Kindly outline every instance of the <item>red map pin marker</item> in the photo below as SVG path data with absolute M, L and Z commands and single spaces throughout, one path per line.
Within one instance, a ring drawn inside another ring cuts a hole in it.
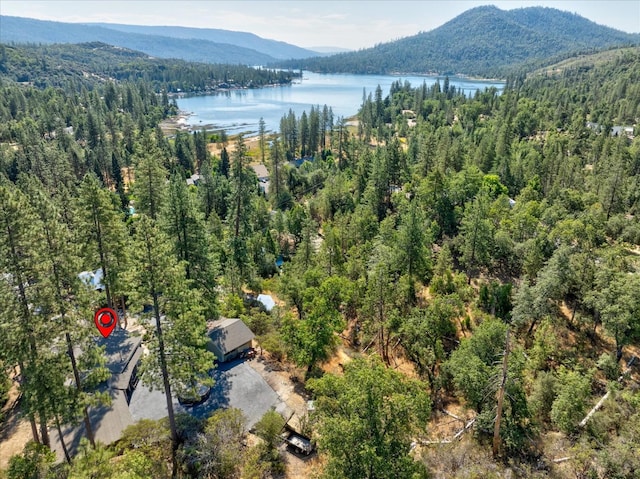
M 95 313 L 94 317 L 94 321 L 97 328 L 103 337 L 106 338 L 109 336 L 115 327 L 117 320 L 117 314 L 113 309 L 109 308 L 102 308 Z

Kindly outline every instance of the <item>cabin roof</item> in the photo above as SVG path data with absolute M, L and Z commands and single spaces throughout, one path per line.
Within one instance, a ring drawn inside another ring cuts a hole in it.
M 208 336 L 220 352 L 225 355 L 237 348 L 250 341 L 255 337 L 254 333 L 250 330 L 242 320 L 238 318 L 223 318 L 208 323 Z
M 269 173 L 265 165 L 263 164 L 254 164 L 256 165 L 251 165 L 251 167 L 254 171 L 255 172 L 257 177 L 260 178 L 267 178 L 269 177 Z

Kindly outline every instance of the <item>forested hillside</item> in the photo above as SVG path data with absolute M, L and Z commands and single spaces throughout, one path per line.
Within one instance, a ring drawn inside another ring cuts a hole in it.
M 6 476 L 71 478 L 222 477 L 297 477 L 276 439 L 284 421 L 276 412 L 267 413 L 248 436 L 240 412 L 232 407 L 202 421 L 183 414 L 165 421 L 142 421 L 126 430 L 121 441 L 109 447 L 84 443 L 78 456 L 55 466 L 49 448 L 49 430 L 86 420 L 87 410 L 104 399 L 95 386 L 105 379 L 103 352 L 96 345 L 91 317 L 98 305 L 115 305 L 146 326 L 150 353 L 142 360 L 142 382 L 159 385 L 167 396 L 205 378 L 214 358 L 203 347 L 206 318 L 240 317 L 255 331 L 265 363 L 282 370 L 315 405 L 299 426 L 318 443 L 318 457 L 310 459 L 315 473 L 327 478 L 523 477 L 528 478 L 635 478 L 640 467 L 640 348 L 640 139 L 640 52 L 636 47 L 595 61 L 510 80 L 502 96 L 492 88 L 467 98 L 446 80 L 431 87 L 396 82 L 386 97 L 380 88 L 366 94 L 355 123 L 334 117 L 328 107 L 282 117 L 281 130 L 249 151 L 242 136 L 229 141 L 215 132 L 179 133 L 169 140 L 157 123 L 171 113 L 171 105 L 144 79 L 97 83 L 93 89 L 38 87 L 5 81 L 0 87 L 0 332 L 0 364 L 8 379 L 22 394 L 20 409 L 32 426 L 33 443 L 11 460 Z M 85 289 L 76 273 L 100 267 L 105 271 L 105 292 Z M 247 296 L 263 292 L 275 294 L 278 306 L 269 314 L 255 308 Z M 250 164 L 264 161 L 271 177 L 265 195 Z M 184 181 L 196 171 L 201 177 L 197 186 Z M 209 153 L 217 142 L 220 154 Z
M 286 62 L 286 66 L 321 72 L 380 73 L 419 73 L 462 74 L 493 78 L 504 78 L 515 71 L 547 62 L 552 58 L 577 52 L 640 43 L 640 34 L 629 34 L 596 24 L 577 15 L 551 8 L 533 7 L 504 11 L 492 6 L 482 6 L 467 11 L 436 29 L 363 50 L 326 57 Z
M 0 44 L 0 79 L 30 83 L 40 88 L 48 87 L 83 86 L 90 88 L 99 83 L 104 84 L 110 81 L 126 82 L 145 81 L 156 92 L 164 91 L 168 93 L 182 92 L 191 93 L 211 92 L 219 89 L 260 87 L 267 85 L 278 85 L 287 84 L 300 74 L 281 70 L 257 69 L 241 65 L 193 63 L 177 60 L 164 60 L 150 57 L 143 53 L 98 42 L 77 44 L 56 44 L 43 46 L 27 45 L 10 45 Z

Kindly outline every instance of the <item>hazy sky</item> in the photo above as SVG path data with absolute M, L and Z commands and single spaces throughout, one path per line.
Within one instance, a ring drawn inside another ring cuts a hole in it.
M 493 4 L 502 9 L 509 9 L 540 5 L 576 13 L 597 23 L 628 32 L 640 33 L 640 0 L 524 1 L 515 0 L 491 1 L 471 0 L 459 1 L 421 0 L 360 0 L 322 1 L 300 0 L 295 1 L 189 0 L 104 0 L 100 1 L 82 0 L 68 1 L 0 0 L 0 14 L 70 22 L 103 22 L 150 25 L 175 25 L 243 31 L 305 47 L 334 46 L 353 49 L 363 48 L 436 28 L 464 11 L 479 5 Z

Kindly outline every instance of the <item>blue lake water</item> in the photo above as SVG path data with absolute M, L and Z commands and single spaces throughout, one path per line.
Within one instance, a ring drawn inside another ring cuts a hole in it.
M 245 132 L 250 134 L 257 132 L 259 119 L 263 117 L 267 131 L 277 131 L 282 117 L 291 109 L 299 117 L 305 109 L 308 113 L 312 106 L 321 106 L 326 105 L 332 108 L 334 118 L 354 116 L 362 103 L 363 91 L 374 94 L 378 84 L 382 89 L 384 98 L 388 95 L 391 84 L 397 80 L 408 81 L 415 87 L 425 82 L 428 87 L 439 80 L 442 86 L 444 80 L 442 77 L 424 76 L 359 75 L 347 74 L 320 74 L 309 72 L 303 72 L 303 80 L 287 86 L 228 91 L 210 95 L 177 98 L 177 104 L 181 110 L 192 113 L 187 121 L 194 129 L 205 125 L 209 129 L 223 129 L 230 133 Z M 472 95 L 477 91 L 493 86 L 502 92 L 505 82 L 476 80 L 456 77 L 450 77 L 450 85 L 460 88 L 468 95 Z

